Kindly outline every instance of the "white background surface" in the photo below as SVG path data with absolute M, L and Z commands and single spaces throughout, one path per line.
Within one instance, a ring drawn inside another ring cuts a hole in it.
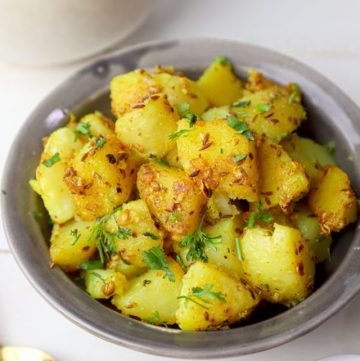
M 148 21 L 119 47 L 143 41 L 189 37 L 213 37 L 233 39 L 265 46 L 290 55 L 318 70 L 333 81 L 360 105 L 360 0 L 304 0 L 300 2 L 280 0 L 271 1 L 267 0 L 214 1 L 210 0 L 160 0 Z M 87 333 L 71 323 L 55 311 L 35 292 L 21 273 L 9 252 L 2 230 L 0 236 L 0 344 L 35 346 L 48 351 L 60 361 L 166 360 L 163 358 L 141 354 L 103 341 Z M 28 114 L 45 95 L 68 76 L 88 62 L 77 63 L 64 66 L 38 68 L 5 64 L 0 61 L 0 103 L 1 107 L 0 130 L 0 168 L 4 165 L 6 154 L 17 131 Z M 286 345 L 258 354 L 230 359 L 249 361 L 287 361 L 314 360 L 327 355 L 343 353 L 360 353 L 360 295 L 342 311 L 313 332 Z M 0 10 L 0 17 L 5 16 Z

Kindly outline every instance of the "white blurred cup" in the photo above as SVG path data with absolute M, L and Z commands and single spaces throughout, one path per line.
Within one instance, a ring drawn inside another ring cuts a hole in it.
M 0 0 L 0 59 L 15 63 L 33 65 L 47 65 L 65 63 L 88 57 L 104 50 L 110 47 L 126 37 L 140 25 L 150 13 L 155 3 L 153 0 Z

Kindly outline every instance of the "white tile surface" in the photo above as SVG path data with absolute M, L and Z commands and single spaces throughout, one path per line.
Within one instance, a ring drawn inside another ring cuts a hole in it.
M 213 37 L 235 39 L 272 48 L 295 57 L 313 67 L 329 78 L 360 104 L 360 39 L 360 23 L 357 18 L 360 11 L 360 0 L 305 0 L 298 2 L 279 0 L 224 0 L 220 1 L 204 0 L 161 0 L 148 22 L 120 46 L 148 40 L 188 37 Z M 61 361 L 137 360 L 161 360 L 157 357 L 144 355 L 108 343 L 88 334 L 70 323 L 45 303 L 26 281 L 8 251 L 3 233 L 0 228 L 0 343 L 17 344 L 40 347 L 47 350 Z M 10 65 L 0 62 L 0 102 L 1 106 L 0 133 L 0 169 L 2 169 L 11 142 L 26 116 L 49 91 L 86 62 L 51 68 L 33 68 Z M 360 295 L 344 310 L 312 333 L 288 344 L 267 352 L 236 359 L 253 361 L 314 360 L 322 356 L 339 353 L 360 353 L 360 327 Z

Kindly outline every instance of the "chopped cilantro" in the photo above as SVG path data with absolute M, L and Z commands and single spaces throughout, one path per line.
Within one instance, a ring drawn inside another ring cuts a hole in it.
M 91 138 L 92 136 L 92 132 L 91 134 L 90 127 L 91 127 L 90 123 L 84 122 L 79 122 L 75 130 L 74 141 L 76 141 L 78 136 L 78 135 L 82 135 L 86 137 Z
M 290 86 L 292 91 L 288 99 L 288 105 L 290 105 L 294 103 L 296 101 L 299 94 L 300 89 L 298 85 L 299 84 L 293 83 Z
M 247 228 L 253 228 L 255 224 L 256 220 L 262 221 L 268 223 L 270 223 L 273 219 L 272 215 L 267 213 L 264 213 L 263 210 L 263 206 L 262 201 L 259 201 L 258 204 L 258 211 L 256 212 L 252 212 L 249 217 L 248 220 L 247 224 Z
M 161 318 L 160 313 L 158 311 L 154 311 L 149 317 L 145 318 L 143 318 L 143 322 L 144 321 L 150 324 L 157 325 L 165 325 Z
M 164 277 L 168 277 L 168 278 L 171 282 L 175 282 L 175 276 L 173 272 L 170 268 L 168 263 L 165 257 L 165 255 L 161 248 L 159 246 L 151 248 L 148 250 L 141 253 L 144 257 L 144 262 L 150 269 L 155 270 L 161 270 L 165 272 Z
M 271 110 L 271 105 L 269 104 L 264 103 L 260 103 L 256 105 L 256 110 L 261 113 L 267 112 Z
M 61 160 L 60 157 L 60 156 L 59 152 L 56 152 L 53 156 L 42 162 L 43 165 L 49 168 L 50 167 L 52 166 Z
M 208 263 L 208 257 L 205 251 L 205 247 L 208 245 L 214 245 L 218 244 L 222 242 L 222 235 L 216 236 L 210 236 L 203 232 L 202 228 L 205 216 L 204 215 L 197 229 L 193 232 L 185 236 L 179 244 L 180 248 L 189 247 L 185 258 L 189 261 L 201 260 Z
M 217 56 L 214 60 L 216 62 L 222 65 L 231 65 L 231 63 L 229 59 L 222 55 L 221 56 Z
M 80 239 L 81 235 L 76 227 L 74 230 L 73 228 L 70 232 L 70 235 L 74 237 L 74 239 L 72 243 L 72 245 L 75 245 L 78 241 Z
M 248 154 L 240 154 L 238 155 L 232 157 L 234 158 L 232 158 L 235 163 L 237 163 L 241 162 L 241 161 L 246 159 L 247 155 Z
M 241 242 L 239 238 L 237 238 L 235 239 L 235 243 L 237 258 L 241 261 L 245 260 L 244 259 L 243 253 L 241 245 Z
M 213 301 L 217 300 L 221 302 L 226 302 L 225 297 L 225 295 L 221 292 L 216 292 L 212 291 L 212 290 L 214 286 L 210 284 L 205 284 L 204 288 L 198 287 L 194 287 L 192 288 L 192 292 L 188 295 L 183 295 L 178 297 L 178 299 L 184 299 L 185 301 L 185 305 L 187 308 L 187 302 L 192 302 L 196 304 L 205 309 L 209 309 L 207 305 L 211 305 Z
M 245 107 L 250 105 L 251 103 L 250 99 L 249 101 L 239 101 L 235 103 L 231 104 L 230 108 L 231 107 Z
M 106 143 L 106 141 L 104 137 L 102 136 L 98 136 L 96 139 L 96 148 L 101 149 L 99 148 L 103 148 Z
M 325 147 L 326 149 L 330 155 L 334 155 L 336 151 L 336 145 L 335 141 L 331 141 L 329 142 L 325 145 Z
M 251 131 L 248 127 L 247 123 L 246 123 L 243 121 L 241 121 L 235 117 L 230 115 L 229 115 L 225 118 L 227 119 L 227 123 L 230 127 L 234 129 L 240 134 L 244 135 L 248 140 L 253 141 L 254 139 L 254 137 Z
M 149 237 L 150 238 L 154 240 L 158 240 L 159 238 L 158 236 L 150 232 L 145 232 L 144 234 L 143 232 L 143 236 Z
M 83 270 L 90 270 L 99 269 L 103 268 L 103 264 L 101 260 L 99 259 L 95 260 L 89 260 L 81 263 L 79 267 Z
M 177 212 L 175 211 L 171 213 L 168 218 L 168 222 L 171 222 L 172 223 L 180 220 L 180 214 Z
M 177 140 L 177 139 L 185 134 L 186 134 L 192 129 L 182 129 L 173 133 L 169 136 L 169 140 Z
M 180 254 L 176 254 L 176 260 L 179 264 L 184 272 L 186 273 L 187 271 L 187 266 L 184 262 L 184 261 L 181 256 Z
M 177 109 L 181 118 L 185 118 L 188 120 L 191 127 L 194 125 L 199 118 L 199 116 L 195 113 L 190 111 L 190 104 L 188 103 L 181 103 L 177 104 Z

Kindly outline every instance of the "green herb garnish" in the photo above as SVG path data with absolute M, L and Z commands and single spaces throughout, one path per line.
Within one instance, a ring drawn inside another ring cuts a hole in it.
M 188 103 L 180 103 L 177 105 L 177 109 L 181 118 L 186 118 L 189 122 L 191 128 L 196 122 L 199 118 L 199 116 L 195 113 L 190 111 L 190 104 Z
M 95 224 L 91 230 L 90 235 L 88 239 L 88 243 L 96 242 L 101 262 L 104 264 L 105 260 L 110 258 L 110 256 L 116 253 L 116 243 L 115 245 L 116 238 L 127 239 L 133 234 L 130 229 L 125 227 L 121 227 L 117 225 L 116 220 L 114 220 L 114 216 L 116 212 L 121 209 L 121 205 L 120 207 L 115 208 L 113 212 L 97 219 Z M 117 228 L 115 232 L 109 232 L 106 228 L 107 222 L 112 219 L 116 222 Z
M 75 130 L 74 139 L 74 141 L 76 141 L 78 137 L 78 135 L 81 135 L 90 138 L 92 137 L 92 132 L 91 134 L 90 127 L 91 127 L 90 123 L 84 122 L 79 122 Z
M 164 277 L 168 277 L 168 278 L 171 282 L 175 282 L 175 276 L 173 272 L 170 268 L 168 263 L 165 257 L 165 255 L 161 248 L 158 246 L 151 248 L 148 250 L 141 253 L 144 257 L 144 262 L 150 269 L 157 270 L 161 270 L 165 272 Z
M 158 236 L 150 232 L 145 232 L 144 234 L 143 232 L 143 236 L 149 237 L 150 238 L 154 240 L 158 240 L 159 238 Z
M 320 243 L 326 240 L 326 236 L 322 235 L 320 235 L 320 236 L 316 238 L 315 242 L 318 243 Z
M 180 248 L 189 247 L 188 252 L 187 250 L 186 258 L 188 261 L 192 261 L 201 260 L 208 263 L 208 257 L 205 251 L 205 247 L 208 245 L 213 245 L 213 246 L 222 242 L 222 235 L 216 236 L 210 236 L 204 233 L 201 228 L 202 228 L 205 216 L 204 215 L 197 229 L 193 232 L 185 236 L 179 244 Z
M 267 112 L 271 110 L 271 105 L 269 104 L 264 103 L 260 103 L 256 105 L 256 110 L 261 113 Z
M 234 156 L 232 158 L 235 163 L 238 163 L 246 159 L 247 155 L 248 154 L 242 154 Z
M 262 201 L 259 201 L 258 204 L 258 211 L 256 212 L 252 212 L 249 217 L 248 220 L 247 224 L 247 228 L 253 228 L 255 224 L 256 220 L 263 221 L 267 223 L 269 223 L 273 220 L 273 216 L 271 214 L 265 213 L 263 211 L 263 206 Z
M 160 313 L 158 311 L 154 311 L 149 317 L 143 319 L 143 321 L 144 321 L 150 324 L 157 325 L 165 325 L 165 324 L 161 319 Z
M 185 305 L 187 308 L 187 302 L 192 302 L 196 304 L 205 309 L 209 309 L 207 305 L 209 305 L 213 303 L 210 301 L 214 301 L 217 300 L 221 302 L 226 302 L 225 297 L 225 295 L 221 292 L 216 292 L 212 291 L 212 290 L 214 286 L 210 284 L 205 284 L 204 288 L 198 287 L 196 287 L 192 288 L 192 293 L 188 295 L 183 295 L 176 298 L 180 299 L 184 299 L 185 301 Z
M 237 238 L 235 239 L 235 243 L 237 258 L 241 261 L 245 260 L 244 259 L 244 258 L 241 245 L 240 240 L 241 239 Z
M 52 166 L 61 160 L 60 157 L 60 156 L 59 152 L 56 152 L 53 156 L 42 162 L 43 165 L 49 168 L 50 167 Z
M 222 65 L 228 65 L 230 64 L 231 66 L 231 62 L 227 57 L 220 55 L 222 56 L 218 56 L 213 60 L 216 62 Z
M 250 105 L 251 103 L 250 99 L 249 101 L 239 101 L 230 105 L 230 107 L 245 107 Z
M 185 134 L 186 134 L 192 130 L 190 129 L 182 129 L 173 133 L 169 136 L 169 140 L 177 140 L 177 139 Z
M 89 260 L 81 263 L 79 267 L 83 270 L 90 270 L 99 269 L 103 268 L 103 264 L 101 260 L 99 259 L 95 260 Z
M 176 260 L 179 264 L 184 272 L 186 273 L 187 271 L 187 266 L 184 262 L 184 261 L 181 256 L 180 254 L 176 254 Z
M 336 151 L 336 145 L 335 141 L 331 141 L 329 142 L 325 145 L 325 147 L 326 149 L 330 155 L 334 155 Z
M 98 136 L 96 139 L 96 148 L 101 149 L 99 148 L 103 148 L 106 143 L 106 141 L 104 137 L 102 136 Z
M 253 141 L 254 139 L 254 137 L 246 122 L 242 121 L 241 121 L 235 117 L 230 115 L 229 115 L 225 118 L 227 119 L 227 123 L 230 127 L 234 129 L 240 134 L 244 135 L 248 140 Z
M 293 104 L 296 100 L 298 96 L 300 89 L 298 85 L 299 84 L 294 83 L 290 85 L 292 91 L 288 99 L 288 105 L 289 105 Z
M 77 228 L 74 229 L 73 228 L 70 232 L 70 235 L 74 237 L 74 241 L 73 239 L 72 245 L 75 245 L 77 243 L 81 236 L 81 234 L 79 233 Z
M 172 223 L 180 220 L 180 214 L 177 212 L 175 211 L 171 213 L 168 218 L 168 222 L 171 222 Z

